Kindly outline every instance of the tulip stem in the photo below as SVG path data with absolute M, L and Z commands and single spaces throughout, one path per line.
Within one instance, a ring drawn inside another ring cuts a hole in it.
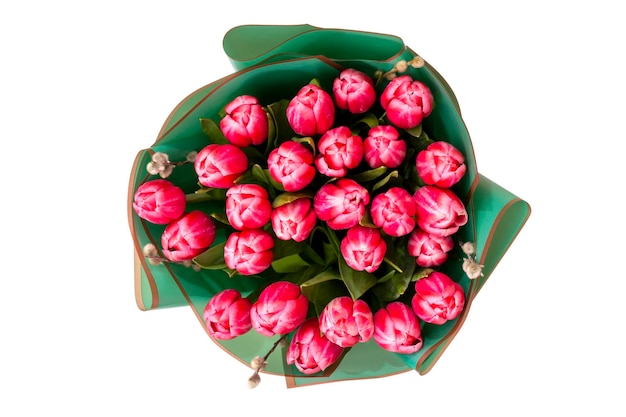
M 385 257 L 384 260 L 385 262 L 398 272 L 401 273 L 403 272 L 402 268 L 401 268 L 389 259 L 390 258 Z

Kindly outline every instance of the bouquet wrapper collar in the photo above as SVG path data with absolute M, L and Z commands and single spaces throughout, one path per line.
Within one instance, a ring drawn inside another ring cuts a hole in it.
M 205 270 L 198 272 L 181 266 L 168 264 L 153 266 L 143 258 L 142 248 L 147 242 L 159 246 L 163 227 L 145 222 L 133 213 L 132 202 L 135 189 L 149 177 L 145 168 L 154 152 L 166 152 L 172 160 L 182 160 L 189 151 L 198 150 L 207 144 L 207 138 L 201 130 L 199 119 L 208 117 L 217 120 L 221 106 L 239 94 L 253 94 L 267 104 L 293 95 L 314 77 L 328 86 L 341 69 L 350 67 L 372 74 L 377 70 L 390 71 L 400 59 L 408 61 L 418 55 L 397 36 L 349 30 L 320 28 L 308 25 L 246 25 L 233 28 L 224 37 L 223 48 L 236 72 L 200 88 L 183 99 L 169 115 L 153 145 L 138 152 L 131 170 L 128 193 L 128 218 L 135 251 L 135 290 L 137 306 L 142 310 L 190 306 L 204 329 L 202 316 L 205 305 L 213 295 L 227 287 L 235 287 L 245 294 L 252 292 L 259 283 L 258 279 L 242 277 L 230 278 Z M 465 154 L 468 171 L 456 190 L 464 200 L 470 219 L 459 236 L 459 240 L 475 242 L 479 262 L 483 265 L 484 276 L 471 280 L 460 276 L 463 271 L 456 271 L 457 279 L 466 292 L 466 308 L 458 318 L 440 326 L 425 325 L 423 330 L 424 344 L 421 350 L 411 355 L 401 355 L 385 351 L 372 341 L 359 344 L 322 375 L 306 376 L 285 362 L 285 351 L 278 348 L 272 355 L 264 372 L 285 376 L 288 388 L 335 381 L 387 376 L 413 370 L 422 375 L 430 371 L 460 329 L 470 310 L 471 304 L 528 219 L 531 211 L 528 203 L 479 173 L 469 134 L 462 119 L 459 104 L 450 86 L 434 68 L 427 61 L 422 68 L 410 69 L 412 75 L 428 84 L 437 102 L 436 110 L 424 122 L 429 134 L 448 140 Z M 246 364 L 272 347 L 274 340 L 251 331 L 233 340 L 213 341 L 235 358 Z M 188 192 L 193 192 L 197 186 L 191 165 L 174 169 L 171 179 Z

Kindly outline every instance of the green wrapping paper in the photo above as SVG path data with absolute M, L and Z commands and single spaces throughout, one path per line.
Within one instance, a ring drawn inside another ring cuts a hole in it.
M 153 242 L 158 248 L 164 226 L 154 225 L 139 218 L 132 210 L 133 195 L 138 186 L 149 178 L 145 168 L 154 152 L 166 152 L 172 161 L 183 160 L 189 151 L 200 149 L 208 144 L 207 136 L 202 131 L 199 118 L 219 119 L 218 113 L 226 102 L 243 93 L 257 96 L 262 103 L 269 103 L 295 95 L 299 88 L 315 77 L 327 91 L 341 69 L 351 67 L 373 75 L 375 71 L 390 71 L 399 60 L 409 61 L 417 55 L 397 36 L 357 31 L 319 28 L 307 25 L 281 26 L 247 25 L 233 28 L 224 37 L 224 50 L 236 72 L 196 90 L 178 104 L 165 122 L 155 142 L 151 147 L 138 152 L 131 171 L 128 193 L 128 219 L 135 250 L 135 290 L 137 305 L 141 310 L 185 306 L 193 308 L 201 326 L 205 328 L 202 316 L 205 305 L 214 294 L 228 287 L 236 287 L 244 296 L 255 290 L 261 281 L 257 278 L 241 276 L 230 278 L 221 271 L 204 270 L 197 272 L 179 265 L 167 264 L 152 266 L 142 256 L 142 246 Z M 442 325 L 423 324 L 424 343 L 421 350 L 410 356 L 383 351 L 373 340 L 351 347 L 343 357 L 322 375 L 307 376 L 285 362 L 285 349 L 278 348 L 270 357 L 268 367 L 262 372 L 285 376 L 288 388 L 335 381 L 387 376 L 413 370 L 423 375 L 432 368 L 457 333 L 469 313 L 472 302 L 529 217 L 530 205 L 478 172 L 469 134 L 463 121 L 458 103 L 451 88 L 437 71 L 426 62 L 421 68 L 411 68 L 406 72 L 430 86 L 437 104 L 433 112 L 423 123 L 430 136 L 445 139 L 459 149 L 466 157 L 467 173 L 454 189 L 466 205 L 470 221 L 455 235 L 458 240 L 475 242 L 479 263 L 483 265 L 483 276 L 470 281 L 460 268 L 445 271 L 464 288 L 466 296 L 466 307 L 460 316 Z M 256 355 L 264 356 L 276 340 L 251 331 L 230 341 L 213 341 L 247 366 Z M 194 192 L 197 186 L 192 165 L 176 167 L 170 179 L 188 193 Z M 218 235 L 216 242 L 225 240 L 225 236 Z

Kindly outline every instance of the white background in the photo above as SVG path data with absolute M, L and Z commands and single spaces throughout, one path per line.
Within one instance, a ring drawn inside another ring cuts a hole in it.
M 624 111 L 625 81 L 623 15 L 611 1 L 580 1 L 467 2 L 398 0 L 393 2 L 315 1 L 208 2 L 58 1 L 5 2 L 0 8 L 0 108 L 2 216 L 0 247 L 0 416 L 213 415 L 219 411 L 247 415 L 440 415 L 625 415 L 624 403 L 624 243 Z M 424 377 L 410 371 L 395 377 L 286 389 L 284 379 L 266 374 L 256 390 L 246 388 L 250 370 L 212 344 L 189 307 L 141 312 L 134 301 L 132 244 L 127 221 L 126 194 L 131 165 L 137 151 L 151 145 L 168 114 L 189 92 L 233 72 L 221 46 L 223 34 L 234 25 L 249 24 L 310 24 L 322 27 L 364 30 L 398 35 L 447 78 L 458 97 L 472 139 L 480 172 L 530 203 L 534 212 L 474 303 L 462 330 L 431 372 Z

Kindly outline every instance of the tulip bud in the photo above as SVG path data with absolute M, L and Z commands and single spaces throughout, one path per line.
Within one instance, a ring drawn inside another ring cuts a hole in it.
M 137 215 L 141 218 L 155 224 L 167 224 L 178 218 L 184 213 L 186 206 L 186 197 L 182 189 L 176 186 L 167 180 L 161 179 L 157 179 L 146 182 L 139 186 L 134 195 L 133 208 Z
M 312 136 L 325 133 L 331 127 L 334 122 L 335 110 L 334 103 L 330 95 L 325 91 L 319 87 L 313 84 L 308 84 L 300 89 L 297 94 L 290 102 L 286 110 L 286 115 L 289 123 L 294 132 L 302 136 Z
M 206 187 L 219 188 L 227 188 L 234 185 L 235 180 L 241 176 L 248 168 L 248 160 L 246 154 L 239 147 L 229 144 L 209 144 L 199 152 L 194 163 L 194 167 L 200 183 Z
M 168 224 L 161 236 L 161 242 L 164 256 L 169 260 L 174 262 L 178 262 L 192 259 L 209 248 L 215 239 L 216 231 L 215 225 L 209 216 L 202 211 L 196 210 L 182 216 L 178 219 Z
M 404 129 L 410 129 L 416 127 L 422 122 L 423 118 L 428 116 L 432 111 L 434 103 L 434 98 L 429 88 L 423 83 L 413 79 L 408 75 L 403 75 L 393 79 L 384 90 L 380 98 L 381 105 L 386 112 L 389 119 L 395 126 Z
M 324 133 L 318 142 L 318 148 L 319 152 L 315 160 L 315 164 L 321 174 L 331 177 L 344 177 L 347 173 L 349 169 L 356 168 L 360 163 L 363 157 L 363 140 L 357 135 L 353 135 L 350 129 L 345 126 L 339 126 Z
M 443 141 L 437 141 L 430 144 L 426 149 L 419 152 L 416 159 L 416 166 L 418 174 L 425 184 L 437 186 L 443 188 L 449 188 L 461 180 L 466 171 L 466 167 L 462 153 L 450 143 Z
M 375 102 L 376 98 L 376 93 L 372 79 L 364 73 L 351 68 L 343 70 L 338 77 L 334 80 L 333 87 L 333 91 L 336 104 L 340 109 L 347 110 L 351 113 L 356 114 L 364 113 L 370 109 Z
M 415 225 L 416 204 L 413 198 L 408 191 L 400 187 L 393 187 L 383 193 L 376 195 L 373 199 L 371 204 L 370 213 L 373 223 L 378 227 L 382 228 L 383 231 L 390 236 L 397 237 L 403 236 L 408 234 L 414 229 Z
M 391 125 L 379 125 L 370 129 L 364 143 L 364 159 L 371 168 L 378 168 L 384 166 L 388 168 L 397 168 L 402 162 L 406 155 L 406 143 L 403 139 L 399 137 L 399 132 Z
M 415 294 L 412 298 L 412 306 L 415 313 L 420 319 L 426 322 L 439 325 L 456 318 L 462 312 L 465 302 L 465 296 L 461 286 L 444 273 L 435 271 L 431 273 L 426 277 L 418 280 L 415 285 Z
M 226 115 L 220 120 L 220 128 L 228 141 L 232 144 L 239 147 L 244 147 L 261 144 L 267 139 L 268 133 L 268 120 L 266 112 L 255 97 L 247 95 L 243 95 L 236 98 L 225 106 Z
M 384 259 L 386 252 L 387 246 L 381 235 L 379 229 L 364 226 L 357 224 L 348 229 L 346 236 L 341 241 L 340 246 L 342 255 L 348 266 L 357 271 L 366 271 L 371 273 L 377 270 Z

